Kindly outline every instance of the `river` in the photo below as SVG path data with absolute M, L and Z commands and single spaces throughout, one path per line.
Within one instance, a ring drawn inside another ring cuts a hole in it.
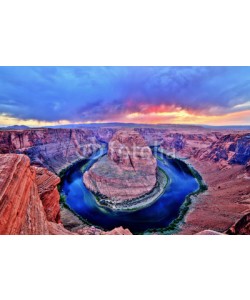
M 156 156 L 158 166 L 165 171 L 169 179 L 169 182 L 166 189 L 156 202 L 149 206 L 133 212 L 118 212 L 98 205 L 93 194 L 85 186 L 82 179 L 84 172 L 91 167 L 96 160 L 106 153 L 106 150 L 102 151 L 99 150 L 88 159 L 81 162 L 69 168 L 62 179 L 61 189 L 61 193 L 66 196 L 66 204 L 75 212 L 90 223 L 108 230 L 121 226 L 128 228 L 134 233 L 141 233 L 149 229 L 166 228 L 171 222 L 177 218 L 180 212 L 180 208 L 189 194 L 199 190 L 199 183 L 190 171 L 189 167 L 182 161 L 168 157 L 157 151 L 153 154 Z

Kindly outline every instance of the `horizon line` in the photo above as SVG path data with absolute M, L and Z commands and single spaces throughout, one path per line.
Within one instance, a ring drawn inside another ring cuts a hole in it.
M 193 126 L 200 127 L 204 126 L 211 127 L 244 127 L 242 126 L 250 127 L 250 124 L 239 124 L 219 125 L 203 124 L 175 123 L 152 123 L 122 122 L 100 122 L 86 123 L 82 122 L 84 123 L 74 123 L 62 124 L 48 125 L 44 125 L 38 126 L 40 125 L 34 125 L 28 126 L 23 124 L 17 125 L 18 124 L 10 125 L 12 124 L 6 125 L 7 124 L 4 125 L 0 124 L 0 128 L 15 127 L 39 128 L 57 127 L 60 126 L 64 127 L 69 126 L 96 126 L 100 125 L 103 126 L 112 124 L 117 125 L 126 125 L 154 126 Z

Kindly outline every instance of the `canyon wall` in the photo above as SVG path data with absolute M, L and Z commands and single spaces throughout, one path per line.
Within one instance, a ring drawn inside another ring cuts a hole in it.
M 38 190 L 38 193 L 43 205 L 46 214 L 47 220 L 52 222 L 61 223 L 60 216 L 60 206 L 59 202 L 60 200 L 60 195 L 58 191 L 57 186 L 60 182 L 60 178 L 53 173 L 49 171 L 45 168 L 39 167 L 33 167 L 33 168 L 36 172 L 35 182 L 37 186 Z
M 197 160 L 205 161 L 206 160 L 215 163 L 221 163 L 222 167 L 228 165 L 243 165 L 249 168 L 250 158 L 250 132 L 233 132 L 229 133 L 226 131 L 214 131 L 203 129 L 199 131 L 195 130 L 184 130 L 176 132 L 172 131 L 172 130 L 148 128 L 137 129 L 140 133 L 147 141 L 150 146 L 159 146 L 169 154 L 176 157 L 188 159 L 193 158 Z
M 53 172 L 58 173 L 66 167 L 77 160 L 89 157 L 95 151 L 100 148 L 100 144 L 97 140 L 93 132 L 93 131 L 85 129 L 35 129 L 33 130 L 11 131 L 0 131 L 0 154 L 11 153 L 25 154 L 30 158 L 32 165 L 45 167 Z
M 226 130 L 214 131 L 200 127 L 194 126 L 178 127 L 170 125 L 165 128 L 135 128 L 135 131 L 139 132 L 144 138 L 149 146 L 159 146 L 169 154 L 177 157 L 187 159 L 192 158 L 197 160 L 208 161 L 221 164 L 221 168 L 230 165 L 245 165 L 247 170 L 250 170 L 250 133 L 246 131 L 232 131 L 230 132 Z M 113 128 L 93 128 L 94 133 L 98 140 L 109 142 L 117 131 L 121 129 L 115 127 Z
M 181 158 L 188 158 L 193 157 L 202 160 L 210 160 L 214 162 L 225 161 L 229 164 L 234 164 L 247 165 L 250 161 L 250 133 L 245 131 L 239 132 L 236 131 L 230 132 L 226 130 L 214 131 L 200 127 L 195 126 L 183 127 L 185 126 L 177 127 L 171 125 L 165 128 L 135 128 L 135 131 L 139 132 L 144 138 L 149 146 L 160 146 L 170 154 L 175 155 Z M 94 135 L 101 141 L 109 142 L 113 136 L 120 128 L 112 127 L 114 128 L 93 128 Z
M 41 168 L 37 176 L 36 168 L 30 166 L 30 161 L 28 157 L 24 155 L 10 154 L 0 155 L 0 234 L 49 234 L 50 232 L 49 227 L 50 214 L 57 216 L 57 222 L 60 218 L 57 204 L 59 200 L 59 194 L 49 189 L 45 195 L 41 189 L 42 186 L 46 186 L 52 176 L 55 185 L 54 177 L 55 175 L 46 170 L 47 174 L 46 178 L 40 178 Z M 39 194 L 43 195 L 45 206 L 45 210 Z M 40 177 L 38 180 L 38 185 L 37 182 L 37 177 Z

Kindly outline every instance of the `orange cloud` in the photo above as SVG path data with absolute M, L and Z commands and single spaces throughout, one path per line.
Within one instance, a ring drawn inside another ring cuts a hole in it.
M 46 122 L 34 120 L 25 120 L 19 119 L 9 116 L 5 114 L 0 114 L 0 125 L 25 125 L 33 127 L 37 127 L 59 125 L 72 124 L 70 123 L 79 124 L 104 123 L 109 122 L 139 123 L 146 124 L 162 124 L 166 123 L 171 124 L 191 124 L 224 125 L 250 125 L 250 110 L 243 111 L 230 113 L 222 115 L 207 115 L 199 113 L 195 113 L 178 107 L 171 110 L 163 110 L 163 107 L 157 107 L 157 109 L 148 108 L 142 112 L 138 112 L 128 113 L 123 115 L 121 114 L 116 116 L 111 119 L 91 121 L 79 122 L 71 122 L 67 120 L 62 120 L 58 122 Z
M 196 114 L 183 109 L 178 109 L 174 111 L 164 111 L 158 110 L 146 113 L 138 112 L 128 114 L 125 119 L 127 122 L 144 123 L 160 124 L 161 123 L 186 124 L 196 124 L 219 125 L 250 125 L 250 110 L 225 114 L 226 115 L 214 115 Z

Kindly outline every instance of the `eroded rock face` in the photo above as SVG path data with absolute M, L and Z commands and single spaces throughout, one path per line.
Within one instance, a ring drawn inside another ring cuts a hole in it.
M 35 180 L 36 178 L 36 173 L 34 169 L 30 167 L 30 161 L 28 157 L 24 155 L 10 154 L 5 155 L 0 155 L 0 234 L 49 234 L 49 230 L 46 215 L 41 201 L 39 197 L 38 190 Z
M 131 171 L 141 172 L 145 172 L 145 175 L 150 174 L 155 175 L 156 169 L 156 160 L 152 154 L 152 152 L 143 138 L 139 133 L 133 130 L 119 130 L 112 138 L 109 143 L 108 156 L 109 160 L 115 162 L 121 169 Z
M 26 155 L 8 154 L 4 155 L 0 155 L 0 234 L 50 234 L 52 229 L 54 230 L 60 222 L 60 216 L 59 193 L 57 189 L 57 185 L 60 181 L 59 177 L 44 168 L 30 166 L 30 160 Z M 54 224 L 53 229 L 50 223 Z M 58 227 L 59 232 L 62 227 Z
M 36 176 L 35 181 L 38 188 L 38 193 L 43 205 L 47 218 L 47 220 L 53 222 L 58 223 L 62 222 L 60 220 L 60 204 L 59 206 L 60 195 L 58 191 L 57 186 L 60 182 L 60 178 L 53 173 L 48 170 L 44 168 L 38 167 L 33 167 L 36 173 Z
M 87 187 L 94 192 L 105 196 L 114 201 L 119 201 L 130 200 L 141 196 L 151 191 L 154 187 L 156 183 L 156 160 L 146 142 L 140 134 L 133 130 L 118 130 L 109 143 L 108 155 L 102 158 L 90 168 L 90 170 L 84 173 L 84 182 Z
M 19 153 L 26 154 L 30 159 L 32 164 L 35 165 L 45 167 L 53 172 L 58 173 L 64 168 L 77 160 L 89 157 L 94 152 L 100 148 L 100 145 L 96 139 L 93 131 L 85 129 L 29 129 L 31 130 L 13 131 L 0 131 L 0 153 Z
M 183 157 L 188 158 L 193 157 L 200 160 L 209 160 L 215 163 L 219 162 L 225 165 L 231 165 L 235 164 L 246 165 L 250 162 L 250 133 L 242 132 L 229 132 L 221 130 L 222 131 L 213 131 L 195 127 L 174 129 L 171 125 L 168 129 L 141 128 L 137 129 L 150 145 L 159 145 L 170 154 L 175 155 L 178 157 Z
M 247 213 L 238 221 L 226 232 L 227 234 L 236 235 L 249 235 L 250 233 L 250 211 Z

